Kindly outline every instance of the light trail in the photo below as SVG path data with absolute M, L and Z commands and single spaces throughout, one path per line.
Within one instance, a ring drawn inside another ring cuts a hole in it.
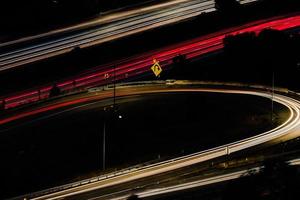
M 75 48 L 84 48 L 133 34 L 154 28 L 186 19 L 205 13 L 215 11 L 213 0 L 193 0 L 191 1 L 185 1 L 164 9 L 158 9 L 149 13 L 143 13 L 145 12 L 140 10 L 141 14 L 136 16 L 126 18 L 116 22 L 76 34 L 53 40 L 49 42 L 39 44 L 4 53 L 0 55 L 0 71 L 9 69 L 28 63 L 65 53 L 72 51 Z
M 145 191 L 134 193 L 140 198 L 149 198 L 149 197 L 153 198 L 157 196 L 163 195 L 171 193 L 183 191 L 195 188 L 201 188 L 199 187 L 210 185 L 224 182 L 237 179 L 249 174 L 250 171 L 252 175 L 260 173 L 264 166 L 260 166 L 258 167 L 254 167 L 247 169 L 239 170 L 235 170 L 235 171 L 230 173 L 226 173 L 222 175 L 218 175 L 207 178 L 202 179 L 195 181 L 184 183 L 182 184 L 165 187 L 160 187 L 153 189 L 149 189 Z M 118 196 L 117 192 L 116 195 L 117 197 L 113 197 L 109 198 L 109 196 L 114 196 L 115 194 L 114 193 L 112 194 L 107 195 L 106 199 L 111 200 L 125 200 L 131 196 L 129 195 L 120 195 Z M 300 159 L 295 159 L 287 161 L 287 164 L 292 166 L 299 165 L 300 165 Z M 98 196 L 100 197 L 89 198 L 89 200 L 92 200 L 101 199 L 106 196 Z M 132 192 L 128 189 L 128 193 Z
M 179 55 L 184 55 L 186 59 L 190 59 L 203 56 L 205 54 L 221 50 L 224 47 L 223 40 L 226 36 L 241 34 L 247 32 L 254 32 L 258 34 L 261 31 L 268 28 L 279 30 L 284 30 L 294 28 L 300 26 L 300 15 L 296 16 L 273 20 L 266 22 L 261 22 L 255 25 L 251 24 L 240 27 L 233 28 L 203 37 L 198 38 L 160 50 L 135 57 L 128 60 L 107 64 L 103 66 L 99 66 L 98 69 L 89 74 L 81 75 L 80 77 L 67 80 L 68 81 L 57 83 L 62 92 L 72 91 L 76 89 L 84 89 L 109 83 L 114 75 L 114 69 L 116 72 L 116 80 L 125 80 L 143 74 L 151 73 L 150 67 L 153 65 L 153 58 L 158 60 L 163 68 L 168 68 L 169 65 L 173 63 L 173 58 Z M 51 88 L 49 85 L 33 91 L 23 92 L 18 94 L 0 98 L 0 105 L 5 103 L 4 108 L 6 109 L 48 98 Z M 111 66 L 116 66 L 115 69 Z
M 157 196 L 174 192 L 182 191 L 203 186 L 219 183 L 231 180 L 237 179 L 244 175 L 250 171 L 257 173 L 261 170 L 260 167 L 256 167 L 248 170 L 242 170 L 235 172 L 230 173 L 223 175 L 215 176 L 213 177 L 200 180 L 172 186 L 161 188 L 154 189 L 141 192 L 137 192 L 136 195 L 140 198 L 144 198 Z M 108 198 L 106 199 L 113 200 L 126 200 L 131 195 L 125 195 L 120 197 L 112 198 Z M 89 200 L 95 200 L 100 198 L 101 197 L 97 197 L 93 198 L 89 198 Z
M 34 36 L 31 36 L 0 44 L 0 47 L 7 47 L 16 45 L 20 45 L 17 50 L 4 50 L 0 56 L 0 71 L 9 69 L 40 60 L 48 58 L 69 52 L 76 48 L 84 48 L 95 45 L 140 32 L 187 19 L 206 13 L 215 11 L 215 0 L 172 0 L 170 1 L 142 8 L 133 9 L 128 11 L 123 11 L 119 13 L 112 13 L 94 20 L 65 28 L 63 28 Z M 247 4 L 252 2 L 254 0 L 241 0 L 239 4 Z M 21 43 L 28 43 L 32 41 L 32 43 L 25 47 L 22 47 Z
M 120 173 L 115 174 L 91 183 L 80 185 L 77 182 L 73 187 L 69 185 L 67 188 L 61 187 L 57 191 L 52 188 L 50 194 L 44 194 L 32 199 L 59 199 L 81 194 L 108 187 L 117 185 L 168 172 L 179 169 L 199 163 L 221 157 L 229 154 L 247 149 L 256 147 L 260 145 L 273 145 L 284 139 L 288 140 L 300 135 L 300 103 L 299 101 L 283 95 L 275 93 L 273 97 L 270 93 L 268 89 L 263 90 L 258 88 L 256 91 L 245 89 L 219 89 L 201 88 L 201 84 L 197 87 L 198 82 L 183 82 L 177 81 L 170 85 L 163 84 L 147 85 L 143 84 L 143 87 L 133 86 L 119 87 L 117 95 L 118 97 L 138 94 L 176 92 L 207 92 L 231 94 L 235 94 L 252 95 L 270 99 L 272 99 L 276 102 L 285 106 L 289 109 L 290 115 L 284 123 L 273 129 L 264 133 L 245 139 L 210 149 L 189 155 L 143 167 Z M 98 94 L 94 98 L 97 96 L 102 96 L 100 91 L 95 90 L 93 93 Z M 109 91 L 104 91 L 104 93 L 112 95 L 111 90 Z

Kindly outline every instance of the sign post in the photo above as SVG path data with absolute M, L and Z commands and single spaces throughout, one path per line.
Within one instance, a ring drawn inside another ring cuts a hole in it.
M 154 63 L 152 67 L 151 68 L 151 69 L 157 78 L 158 76 L 159 78 L 160 73 L 161 75 L 162 70 L 161 65 L 160 67 L 159 61 L 158 61 L 155 59 L 153 59 L 153 63 Z

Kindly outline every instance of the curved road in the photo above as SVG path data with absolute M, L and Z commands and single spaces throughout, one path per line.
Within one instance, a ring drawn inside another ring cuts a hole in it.
M 36 193 L 28 197 L 36 197 L 33 199 L 59 199 L 67 197 L 84 195 L 95 192 L 100 189 L 136 181 L 144 178 L 157 176 L 163 173 L 169 172 L 219 157 L 224 156 L 250 148 L 255 148 L 262 145 L 271 145 L 283 140 L 291 139 L 300 135 L 300 102 L 285 95 L 276 93 L 273 95 L 270 94 L 268 89 L 260 87 L 252 88 L 243 87 L 242 85 L 237 86 L 222 84 L 222 88 L 226 87 L 229 89 L 216 89 L 216 85 L 212 85 L 214 89 L 209 89 L 206 84 L 199 82 L 194 82 L 177 81 L 173 82 L 156 82 L 156 84 L 138 83 L 134 86 L 121 86 L 117 88 L 117 97 L 130 95 L 151 93 L 174 92 L 206 92 L 253 95 L 271 99 L 287 107 L 290 111 L 290 115 L 284 123 L 274 129 L 250 138 L 245 139 L 204 151 L 155 164 L 144 167 L 130 169 L 101 177 L 97 177 L 84 183 L 75 183 L 59 187 L 40 193 Z M 0 120 L 0 126 L 26 117 L 67 106 L 74 105 L 81 103 L 88 103 L 92 101 L 104 99 L 112 96 L 113 93 L 112 89 L 99 88 L 91 91 L 76 98 L 73 97 L 64 99 L 60 102 L 49 103 L 47 106 L 42 106 L 38 108 L 5 118 Z

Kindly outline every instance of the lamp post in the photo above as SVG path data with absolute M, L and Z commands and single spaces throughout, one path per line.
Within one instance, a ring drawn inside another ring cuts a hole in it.
M 112 66 L 114 67 L 113 74 L 113 105 L 112 107 L 108 108 L 105 107 L 104 110 L 104 116 L 103 129 L 103 133 L 102 140 L 103 138 L 102 147 L 102 169 L 105 170 L 106 168 L 106 140 L 107 124 L 106 124 L 110 117 L 114 117 L 116 110 L 116 77 L 115 79 L 116 73 L 116 66 Z M 111 112 L 111 108 L 113 109 L 113 111 L 112 115 L 108 114 Z
M 116 103 L 116 67 L 114 64 L 114 68 L 113 72 L 114 70 L 113 81 L 113 86 L 114 90 L 113 97 L 113 106 L 114 110 L 113 110 L 115 113 L 116 109 L 115 107 Z
M 103 145 L 102 154 L 103 152 L 102 159 L 103 159 L 102 162 L 102 169 L 105 170 L 106 164 L 105 166 L 106 158 L 106 122 L 105 120 L 107 119 L 105 119 L 103 125 Z
M 271 120 L 273 124 L 274 118 L 274 99 L 273 101 L 274 97 L 274 91 L 275 79 L 274 81 L 275 77 L 275 74 L 273 69 L 272 74 L 272 93 L 271 100 L 272 98 L 271 107 Z

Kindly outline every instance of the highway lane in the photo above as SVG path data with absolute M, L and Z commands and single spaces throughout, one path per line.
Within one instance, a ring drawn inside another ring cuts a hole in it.
M 0 55 L 0 71 L 10 69 L 25 64 L 68 52 L 76 48 L 83 48 L 115 39 L 164 25 L 176 22 L 193 17 L 201 14 L 215 11 L 214 0 L 194 0 L 190 1 L 184 0 L 174 0 L 146 7 L 134 9 L 127 11 L 122 11 L 118 13 L 108 13 L 108 14 L 84 23 L 52 31 L 34 36 L 31 36 L 12 41 L 1 43 L 0 47 L 7 47 L 17 45 L 24 43 L 28 43 L 28 46 L 21 46 L 14 50 L 2 51 Z M 241 0 L 240 3 L 245 4 L 250 3 L 257 0 Z
M 186 181 L 186 183 L 175 185 L 163 187 L 158 185 L 156 189 L 145 189 L 145 191 L 140 191 L 133 193 L 143 199 L 150 199 L 157 198 L 161 196 L 176 194 L 178 192 L 204 187 L 204 186 L 218 184 L 237 179 L 250 173 L 253 174 L 257 174 L 261 172 L 264 166 L 261 165 L 256 167 L 248 166 L 236 169 L 234 171 L 228 170 L 224 170 L 220 176 L 219 174 L 220 172 L 215 173 L 212 177 L 199 178 L 199 180 L 193 181 Z M 116 194 L 111 194 L 106 196 L 102 196 L 89 198 L 91 200 L 109 199 L 112 200 L 122 200 L 126 199 L 130 196 L 132 191 L 123 191 L 119 192 L 114 193 Z M 300 158 L 287 161 L 287 164 L 292 166 L 299 165 Z
M 205 13 L 215 11 L 213 0 L 191 0 L 193 1 L 180 2 L 173 6 L 161 7 L 157 6 L 156 10 L 148 13 L 146 13 L 142 10 L 138 11 L 142 14 L 121 20 L 86 31 L 74 35 L 68 36 L 39 44 L 0 54 L 0 71 L 6 70 L 18 66 L 35 61 L 68 52 L 76 48 L 82 48 L 112 40 L 129 35 L 154 28 L 160 26 L 176 22 L 196 16 Z
M 164 9 L 168 7 L 177 5 L 185 2 L 189 0 L 172 0 L 170 1 L 166 1 L 162 3 L 155 3 L 146 7 L 143 5 L 132 8 L 126 9 L 118 9 L 102 13 L 98 16 L 93 19 L 82 22 L 81 23 L 63 27 L 52 30 L 45 32 L 33 34 L 10 40 L 0 43 L 0 48 L 16 44 L 20 44 L 24 42 L 29 42 L 48 37 L 62 35 L 60 34 L 72 33 L 95 27 L 96 26 L 103 25 L 114 22 L 120 21 L 130 17 L 134 17 L 139 15 L 143 13 L 147 13 L 155 11 L 158 9 Z M 236 0 L 241 4 L 246 4 L 257 1 L 259 0 Z
M 289 140 L 297 135 L 299 136 L 300 124 L 300 102 L 289 97 L 278 94 L 274 94 L 273 100 L 289 108 L 290 112 L 289 118 L 282 124 L 274 129 L 250 138 L 225 145 L 190 155 L 144 167 L 130 170 L 131 171 L 122 172 L 117 174 L 95 182 L 86 184 L 79 186 L 78 185 L 67 189 L 37 197 L 36 199 L 58 199 L 72 196 L 81 195 L 91 192 L 92 194 L 98 190 L 137 180 L 144 178 L 151 177 L 182 168 L 223 156 L 246 149 L 257 147 L 259 145 L 273 145 L 277 139 L 289 136 Z M 172 84 L 167 84 L 169 87 L 164 84 L 160 85 L 156 85 L 145 90 L 148 87 L 142 87 L 132 88 L 125 86 L 124 91 L 119 91 L 117 95 L 141 94 L 150 92 L 155 93 L 164 91 L 167 92 L 181 92 L 185 91 L 202 92 L 212 92 L 234 94 L 242 94 L 253 95 L 271 99 L 272 95 L 268 91 L 261 88 L 251 89 L 244 88 L 244 89 L 239 88 L 233 89 L 212 89 L 204 88 L 200 86 L 196 88 L 197 82 L 183 82 L 179 81 Z M 139 91 L 140 88 L 144 91 Z M 64 189 L 64 187 L 59 188 Z
M 60 98 L 55 98 L 49 101 L 38 103 L 38 104 L 26 107 L 24 112 L 17 112 L 14 116 L 15 110 L 9 110 L 0 117 L 0 125 L 4 125 L 11 122 L 34 115 L 66 107 L 67 106 L 73 106 L 79 104 L 83 104 L 95 101 L 103 100 L 112 97 L 113 93 L 113 89 L 114 85 L 106 85 L 108 86 L 92 88 L 90 90 L 77 94 L 78 92 L 73 95 L 72 94 L 59 97 Z M 191 84 L 199 84 L 199 86 L 204 85 L 218 85 L 218 83 L 210 82 L 205 82 L 197 81 L 199 82 L 188 81 L 184 81 L 168 80 L 166 81 L 150 81 L 136 82 L 124 83 L 116 84 L 116 95 L 120 97 L 131 95 L 144 94 L 150 93 L 161 92 L 165 89 L 173 86 L 174 85 L 179 87 Z M 235 84 L 220 83 L 221 85 L 228 86 L 235 86 Z M 237 84 L 243 87 L 245 86 L 242 84 Z M 174 91 L 180 92 L 180 89 Z M 191 90 L 182 90 L 185 91 L 193 91 Z M 203 92 L 207 90 L 202 89 Z M 7 114 L 7 116 L 4 115 Z
M 125 10 L 121 9 L 110 11 L 103 13 L 99 16 L 93 19 L 77 24 L 66 27 L 59 28 L 48 32 L 43 33 L 25 37 L 14 40 L 1 43 L 0 47 L 6 47 L 12 45 L 21 44 L 24 42 L 28 42 L 33 41 L 47 37 L 56 36 L 61 34 L 72 33 L 77 31 L 81 31 L 87 29 L 91 29 L 97 26 L 101 25 L 105 25 L 110 23 L 117 22 L 123 20 L 127 18 L 135 17 L 144 13 L 145 14 L 152 12 L 157 11 L 157 9 L 164 9 L 168 7 L 177 5 L 181 3 L 187 2 L 189 0 L 170 0 L 172 1 L 167 1 L 163 3 L 157 3 L 152 5 L 133 8 Z
M 221 175 L 215 175 L 211 177 L 207 178 L 200 178 L 200 179 L 196 181 L 192 181 L 176 185 L 164 187 L 158 187 L 154 189 L 150 189 L 140 192 L 138 192 L 134 193 L 134 194 L 143 199 L 153 199 L 153 198 L 162 196 L 167 194 L 174 193 L 189 190 L 196 188 L 200 188 L 209 185 L 211 185 L 237 179 L 246 174 L 250 171 L 252 171 L 252 173 L 257 173 L 262 169 L 259 167 L 251 168 L 251 170 L 247 166 L 246 169 L 241 170 L 237 170 L 236 172 L 225 173 Z M 130 197 L 130 192 L 122 191 L 123 192 L 108 195 L 106 196 L 91 197 L 86 199 L 95 200 L 105 199 L 116 200 L 124 200 Z M 121 194 L 124 193 L 124 195 Z
M 246 4 L 256 2 L 259 0 L 236 0 L 241 4 Z
M 106 188 L 78 196 L 70 197 L 73 199 L 107 200 L 108 199 L 112 200 L 127 199 L 130 195 L 135 194 L 144 199 L 156 199 L 160 197 L 171 196 L 179 192 L 184 192 L 197 189 L 211 190 L 205 186 L 214 187 L 215 184 L 218 184 L 239 178 L 244 175 L 260 173 L 263 168 L 265 163 L 263 161 L 267 160 L 274 156 L 273 154 L 266 156 L 269 154 L 257 154 L 261 156 L 254 156 L 250 154 L 245 154 L 240 157 L 242 160 L 234 160 L 218 159 L 211 162 L 201 163 L 171 172 L 162 174 L 159 176 L 155 176 L 120 185 L 113 187 Z M 299 153 L 298 155 L 284 159 L 286 163 L 292 166 L 300 165 Z M 89 181 L 94 182 L 98 181 L 97 176 Z M 231 163 L 229 168 L 225 163 Z M 86 180 L 84 184 L 88 184 L 89 180 Z M 259 157 L 263 157 L 263 159 Z
M 264 20 L 248 24 L 241 27 L 235 27 L 205 36 L 181 43 L 150 52 L 145 53 L 128 59 L 117 61 L 100 66 L 97 68 L 88 72 L 58 83 L 58 87 L 64 92 L 73 91 L 77 89 L 81 90 L 82 89 L 106 84 L 112 82 L 114 75 L 116 81 L 125 81 L 131 78 L 137 77 L 140 75 L 152 73 L 150 68 L 153 64 L 153 60 L 154 58 L 160 62 L 161 67 L 166 71 L 173 62 L 173 58 L 179 55 L 183 55 L 188 59 L 195 59 L 207 54 L 210 53 L 222 50 L 223 46 L 223 39 L 228 35 L 234 35 L 252 31 L 258 33 L 264 29 L 271 28 L 278 30 L 283 30 L 295 28 L 300 26 L 300 15 L 284 17 L 279 18 Z M 0 105 L 3 104 L 5 109 L 32 102 L 48 98 L 52 85 L 40 86 L 38 90 L 30 90 L 7 96 L 0 98 Z M 117 66 L 114 68 L 111 66 Z

